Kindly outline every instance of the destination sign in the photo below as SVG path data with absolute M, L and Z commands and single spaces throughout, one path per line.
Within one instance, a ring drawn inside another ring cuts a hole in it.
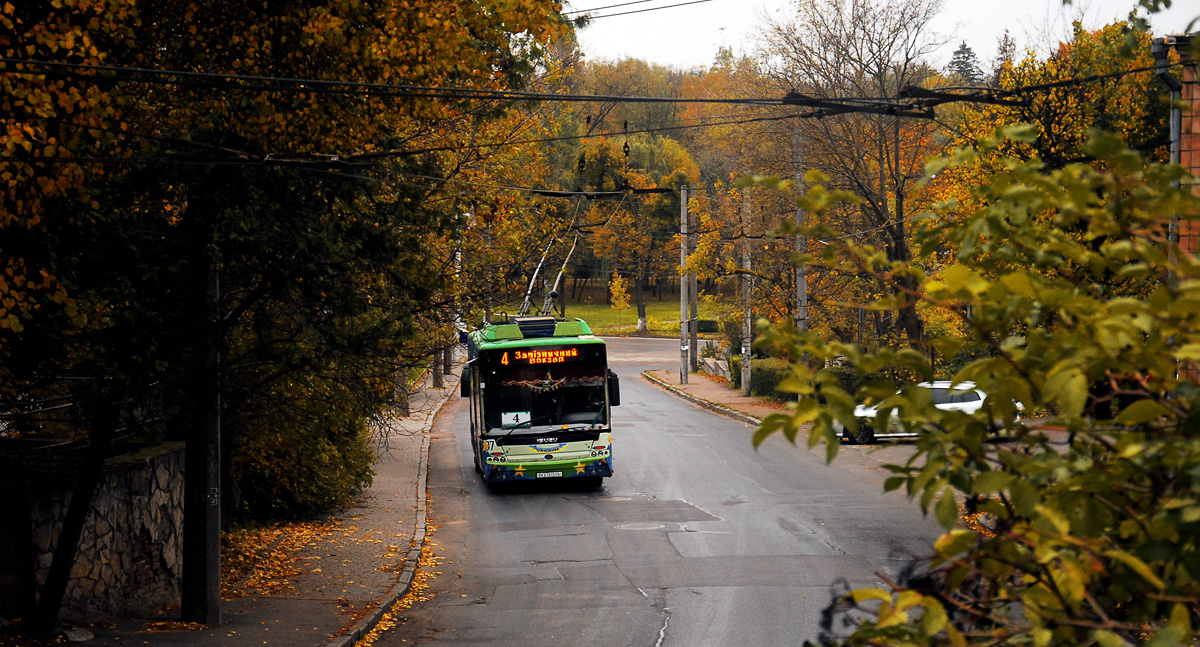
M 550 349 L 536 349 L 505 351 L 500 359 L 500 364 L 506 366 L 513 365 L 531 365 L 558 364 L 576 361 L 580 358 L 580 353 L 577 347 Z

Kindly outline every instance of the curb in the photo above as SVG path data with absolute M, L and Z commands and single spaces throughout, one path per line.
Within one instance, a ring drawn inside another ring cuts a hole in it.
M 367 615 L 343 634 L 327 642 L 325 647 L 352 647 L 378 625 L 382 618 L 395 604 L 406 596 L 410 591 L 427 533 L 427 512 L 426 489 L 430 443 L 429 435 L 433 421 L 446 405 L 458 388 L 458 379 L 445 381 L 440 400 L 431 410 L 422 424 L 422 442 L 417 480 L 417 497 L 416 520 L 410 549 L 406 557 L 403 570 L 397 579 L 397 583 L 385 597 L 379 601 L 374 611 Z
M 648 371 L 643 371 L 641 376 L 648 381 L 676 396 L 689 401 L 703 408 L 739 421 L 757 426 L 761 424 L 762 420 L 729 407 L 694 396 L 654 376 Z

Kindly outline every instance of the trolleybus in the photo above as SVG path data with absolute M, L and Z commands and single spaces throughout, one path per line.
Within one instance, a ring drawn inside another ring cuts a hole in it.
M 489 324 L 467 334 L 468 360 L 462 374 L 461 395 L 470 398 L 472 451 L 475 469 L 488 484 L 545 479 L 583 479 L 594 487 L 613 474 L 612 455 L 611 408 L 619 404 L 619 380 L 607 366 L 605 342 L 593 335 L 584 320 L 563 321 L 550 316 L 520 317 Z

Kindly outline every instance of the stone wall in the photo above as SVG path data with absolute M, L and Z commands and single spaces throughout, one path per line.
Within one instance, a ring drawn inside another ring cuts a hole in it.
M 155 446 L 108 461 L 83 530 L 78 555 L 66 593 L 60 620 L 84 621 L 126 616 L 179 601 L 180 591 L 184 488 L 183 483 L 184 455 L 182 442 Z M 32 491 L 31 521 L 38 590 L 44 584 L 53 556 L 54 547 L 69 504 L 71 482 L 36 488 Z

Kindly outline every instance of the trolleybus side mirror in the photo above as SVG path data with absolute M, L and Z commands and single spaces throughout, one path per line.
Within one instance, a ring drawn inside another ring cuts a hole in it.
M 610 369 L 607 369 L 607 377 L 609 397 L 609 406 L 616 406 L 620 405 L 620 397 L 619 376 Z
M 460 397 L 470 397 L 470 368 L 464 368 L 461 374 L 460 381 Z

